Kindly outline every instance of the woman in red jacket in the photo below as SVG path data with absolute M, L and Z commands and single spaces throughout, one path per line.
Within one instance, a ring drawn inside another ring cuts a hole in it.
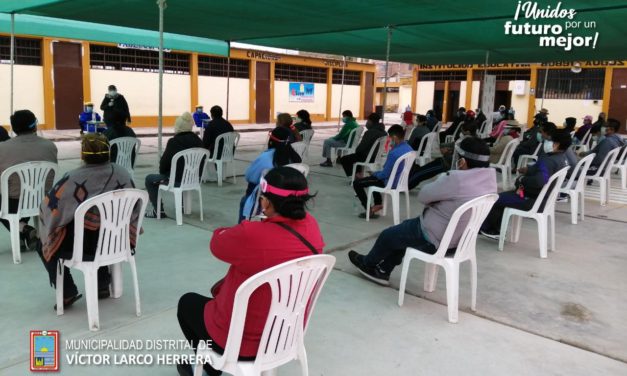
M 260 205 L 268 219 L 258 222 L 245 221 L 233 227 L 215 229 L 209 248 L 215 257 L 230 264 L 227 274 L 219 284 L 212 289 L 213 299 L 194 293 L 187 293 L 180 298 L 177 315 L 180 326 L 187 339 L 195 349 L 200 341 L 212 340 L 212 349 L 221 354 L 226 344 L 236 291 L 242 283 L 255 274 L 282 263 L 298 258 L 322 252 L 324 244 L 317 221 L 306 212 L 306 204 L 313 196 L 309 194 L 307 180 L 299 171 L 289 167 L 278 167 L 269 171 L 261 183 L 262 192 Z M 251 360 L 255 358 L 264 326 L 269 312 L 271 293 L 269 286 L 264 285 L 252 294 L 249 302 L 240 353 L 240 360 Z M 192 375 L 191 365 L 177 365 L 179 375 Z M 206 363 L 204 367 L 208 375 L 221 375 Z

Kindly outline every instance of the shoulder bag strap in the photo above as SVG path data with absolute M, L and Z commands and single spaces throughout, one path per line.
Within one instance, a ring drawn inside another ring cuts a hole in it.
M 300 234 L 287 224 L 279 222 L 272 222 L 283 228 L 294 235 L 296 237 L 306 246 L 311 250 L 313 254 L 319 254 L 318 250 L 307 240 Z

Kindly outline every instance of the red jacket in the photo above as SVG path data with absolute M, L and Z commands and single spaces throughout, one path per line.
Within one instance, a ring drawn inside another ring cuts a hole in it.
M 244 221 L 233 227 L 216 229 L 211 240 L 210 249 L 215 257 L 231 265 L 221 285 L 214 293 L 214 299 L 207 303 L 204 310 L 204 318 L 207 331 L 216 344 L 225 348 L 236 291 L 243 282 L 256 273 L 293 259 L 312 255 L 312 251 L 294 235 L 273 222 L 284 222 L 306 239 L 322 254 L 324 244 L 317 221 L 308 214 L 303 220 L 294 220 L 279 216 L 259 222 Z M 252 294 L 249 303 L 240 352 L 240 356 L 256 356 L 258 347 L 269 310 L 271 293 L 270 289 L 266 284 Z

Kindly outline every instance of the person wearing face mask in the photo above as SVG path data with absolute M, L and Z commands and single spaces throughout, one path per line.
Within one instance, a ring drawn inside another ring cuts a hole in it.
M 552 143 L 552 136 L 558 129 L 554 123 L 548 122 L 541 127 L 541 132 L 537 134 L 542 136 L 539 140 L 542 144 L 542 146 L 538 152 L 538 158 L 540 158 L 546 154 L 550 153 L 552 150 L 551 141 Z M 573 148 L 569 148 L 564 151 L 564 155 L 571 170 L 575 167 L 578 161 L 576 155 L 572 149 Z M 570 131 L 567 129 L 562 129 L 562 131 L 570 135 Z
M 490 147 L 490 163 L 498 163 L 504 150 L 505 150 L 507 144 L 514 139 L 519 137 L 518 131 L 514 128 L 504 128 L 502 132 L 500 137 L 494 143 L 494 145 Z
M 304 130 L 311 130 L 312 128 L 312 121 L 311 121 L 309 112 L 307 110 L 301 109 L 303 110 L 300 110 L 296 113 L 297 117 L 294 127 L 300 132 Z
M 85 102 L 84 106 L 84 110 L 79 116 L 79 126 L 81 130 L 80 133 L 82 134 L 87 131 L 88 122 L 91 121 L 100 122 L 102 117 L 96 112 L 94 112 L 94 106 L 92 102 Z M 104 132 L 107 128 L 101 127 L 97 127 L 96 132 L 100 133 Z
M 487 119 L 485 115 L 481 109 L 479 108 L 478 107 L 475 111 L 476 115 L 476 122 L 480 125 Z
M 578 144 L 582 142 L 585 136 L 592 128 L 592 121 L 593 119 L 591 115 L 586 115 L 583 119 L 583 125 L 577 129 L 577 130 L 574 135 L 575 141 Z
M 204 112 L 204 107 L 200 104 L 195 107 L 195 111 L 193 115 L 193 119 L 196 126 L 200 128 L 205 128 L 207 123 L 210 118 L 208 114 Z
M 426 114 L 425 115 L 426 119 L 426 123 L 427 129 L 428 127 L 430 131 L 433 131 L 439 120 L 435 114 L 434 110 L 428 110 Z
M 128 104 L 126 100 L 123 95 L 118 93 L 115 85 L 109 85 L 108 92 L 103 99 L 100 108 L 103 112 L 103 119 L 108 128 L 109 127 L 113 126 L 113 112 L 117 111 L 122 113 L 124 117 L 124 121 L 130 123 L 131 121 L 131 117 Z
M 542 125 L 548 121 L 546 116 L 549 112 L 545 109 L 542 109 L 542 111 L 535 115 L 532 128 L 528 129 L 523 135 L 521 142 L 517 147 L 513 154 L 513 166 L 516 166 L 521 155 L 529 155 L 534 153 L 538 145 L 541 140 L 541 135 L 538 135 L 541 129 Z
M 446 136 L 450 135 L 454 135 L 456 131 L 458 126 L 466 120 L 466 110 L 464 107 L 460 107 L 454 116 L 452 124 L 446 129 L 439 133 L 440 143 L 444 143 Z M 473 113 L 473 119 L 474 117 L 474 111 Z
M 516 180 L 514 190 L 500 193 L 499 198 L 496 202 L 482 225 L 480 233 L 485 236 L 491 239 L 498 240 L 500 236 L 501 223 L 505 209 L 509 207 L 524 210 L 530 210 L 533 206 L 539 194 L 552 175 L 568 165 L 568 163 L 564 152 L 571 146 L 571 138 L 569 133 L 563 130 L 556 130 L 550 135 L 552 140 L 544 140 L 543 145 L 544 154 L 540 156 L 535 164 L 519 169 L 521 175 Z
M 349 178 L 352 174 L 354 164 L 358 162 L 366 162 L 366 159 L 370 150 L 373 145 L 379 138 L 387 135 L 384 125 L 380 121 L 380 116 L 376 113 L 372 112 L 368 117 L 366 124 L 366 129 L 359 144 L 358 145 L 354 154 L 345 155 L 340 158 L 340 163 L 342 164 L 345 174 Z M 360 167 L 356 173 L 356 178 L 361 178 L 362 176 Z M 372 158 L 376 157 L 377 152 L 375 152 Z M 372 159 L 369 163 L 375 162 Z
M 332 137 L 325 140 L 323 144 L 323 156 L 326 160 L 319 165 L 322 167 L 332 167 L 333 165 L 331 158 L 331 149 L 334 148 L 345 147 L 349 137 L 351 131 L 355 129 L 359 126 L 350 110 L 345 110 L 342 114 L 342 121 L 344 124 L 339 133 Z
M 596 154 L 592 162 L 588 171 L 588 175 L 594 175 L 597 171 L 609 152 L 616 148 L 625 146 L 625 140 L 617 133 L 620 128 L 620 121 L 611 118 L 607 120 L 607 127 L 600 127 L 597 129 L 593 128 L 593 139 L 597 143 L 595 147 L 588 152 L 579 153 L 581 157 L 594 153 Z
M 426 125 L 427 121 L 426 117 L 422 115 L 417 115 L 416 120 L 416 126 L 412 130 L 408 142 L 412 148 L 412 149 L 417 150 L 423 137 L 427 135 L 431 132 Z
M 370 208 L 367 207 L 367 198 L 366 189 L 371 186 L 385 187 L 389 179 L 398 179 L 398 174 L 402 173 L 402 165 L 397 172 L 397 176 L 391 177 L 392 170 L 397 159 L 402 157 L 407 153 L 412 153 L 414 152 L 404 139 L 405 132 L 401 125 L 395 124 L 389 128 L 388 133 L 390 140 L 389 144 L 391 148 L 388 153 L 387 157 L 382 170 L 374 172 L 370 176 L 357 179 L 353 182 L 353 186 L 355 193 L 360 201 L 365 210 L 370 210 L 370 218 L 377 218 L 376 213 L 382 209 L 382 197 L 380 193 L 376 192 L 373 193 L 374 205 Z M 360 214 L 360 218 L 366 218 L 366 212 Z
M 382 285 L 388 285 L 391 272 L 396 266 L 401 264 L 407 247 L 412 247 L 433 255 L 439 246 L 448 225 L 455 210 L 468 201 L 487 194 L 497 193 L 496 171 L 489 167 L 489 150 L 486 143 L 475 137 L 464 138 L 456 147 L 459 157 L 457 169 L 440 175 L 436 180 L 424 186 L 419 192 L 418 201 L 425 207 L 419 217 L 407 220 L 398 225 L 387 228 L 379 235 L 372 248 L 367 254 L 361 254 L 353 250 L 348 253 L 349 260 L 367 279 Z M 451 240 L 450 249 L 457 247 L 461 235 L 469 220 L 468 216 L 462 216 Z

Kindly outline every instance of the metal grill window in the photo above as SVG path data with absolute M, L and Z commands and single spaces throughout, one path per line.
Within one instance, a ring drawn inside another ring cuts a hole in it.
M 15 37 L 15 64 L 26 65 L 42 65 L 41 48 L 42 41 L 38 39 Z M 0 36 L 0 62 L 4 64 L 10 64 L 10 36 Z
M 149 72 L 154 73 L 158 72 L 159 60 L 159 55 L 158 51 L 137 49 L 127 49 L 111 46 L 93 45 L 90 45 L 90 64 L 92 69 L 117 70 L 130 71 Z M 164 52 L 164 73 L 173 74 L 189 75 L 190 69 L 190 58 L 189 54 Z
M 227 73 L 228 59 L 223 57 L 198 56 L 198 69 L 199 75 L 219 77 L 227 77 Z M 238 78 L 249 79 L 249 68 L 250 60 L 236 59 L 230 58 L 230 66 L 228 75 L 233 78 Z
M 586 99 L 599 100 L 603 99 L 603 92 L 605 76 L 605 68 L 596 69 L 584 69 L 579 73 L 575 73 L 568 69 L 550 69 L 548 75 L 546 86 L 546 95 L 544 98 L 544 82 L 546 70 L 538 70 L 538 79 L 536 87 L 536 98 L 555 99 Z
M 344 70 L 344 85 L 355 85 L 359 86 L 361 83 L 361 72 L 359 71 L 348 70 Z M 333 69 L 332 76 L 332 84 L 342 84 L 342 69 Z
M 443 71 L 418 71 L 418 81 L 466 81 L 466 70 L 445 70 Z
M 327 69 L 323 68 L 304 66 L 276 63 L 275 66 L 275 80 L 297 82 L 320 83 L 326 83 L 327 79 Z
M 488 75 L 495 75 L 497 81 L 514 81 L 519 80 L 530 81 L 530 76 L 531 74 L 529 69 L 509 69 L 507 70 L 488 70 Z M 473 71 L 473 81 L 482 81 L 484 76 L 484 71 L 483 70 L 479 71 Z

